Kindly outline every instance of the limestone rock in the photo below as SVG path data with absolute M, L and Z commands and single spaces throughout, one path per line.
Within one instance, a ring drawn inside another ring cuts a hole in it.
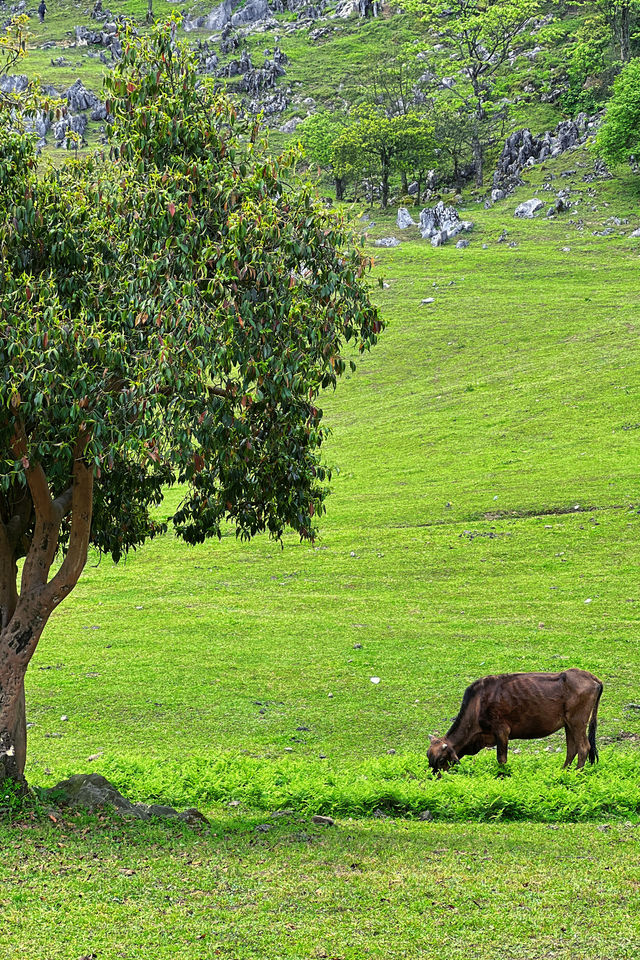
M 536 212 L 540 210 L 543 206 L 543 202 L 537 198 L 533 198 L 520 204 L 514 212 L 514 216 L 520 218 L 533 218 Z
M 379 247 L 395 247 L 399 245 L 400 241 L 395 237 L 384 237 L 374 241 L 374 246 Z
M 434 247 L 442 245 L 463 231 L 467 232 L 473 230 L 473 224 L 469 221 L 461 221 L 456 209 L 452 206 L 447 207 L 441 200 L 435 207 L 423 209 L 420 215 L 420 231 L 423 239 L 429 239 Z
M 399 207 L 397 214 L 397 227 L 400 229 L 405 229 L 416 225 L 407 208 L 405 207 Z

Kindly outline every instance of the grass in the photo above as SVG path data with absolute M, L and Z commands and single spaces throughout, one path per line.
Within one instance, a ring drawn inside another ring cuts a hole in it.
M 394 820 L 344 821 L 329 830 L 287 815 L 264 823 L 241 812 L 214 820 L 209 830 L 198 832 L 175 825 L 126 823 L 82 817 L 47 825 L 28 822 L 4 842 L 0 873 L 0 957 L 35 960 L 65 960 L 93 955 L 103 960 L 135 957 L 252 960 L 289 958 L 351 960 L 370 958 L 474 958 L 519 960 L 553 956 L 562 960 L 635 960 L 639 935 L 638 830 L 621 823 L 605 829 L 577 824 L 560 830 L 536 824 L 417 824 Z

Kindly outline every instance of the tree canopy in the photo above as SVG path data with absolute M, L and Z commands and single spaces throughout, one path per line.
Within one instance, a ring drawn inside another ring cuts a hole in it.
M 598 132 L 595 142 L 595 152 L 608 163 L 615 164 L 635 158 L 636 162 L 640 159 L 640 59 L 635 58 L 628 63 L 614 82 L 612 96 L 608 103 L 605 118 Z
M 220 534 L 222 523 L 231 522 L 243 539 L 265 530 L 278 538 L 287 526 L 311 539 L 323 509 L 329 475 L 319 456 L 327 432 L 318 399 L 322 390 L 335 384 L 356 352 L 373 346 L 383 325 L 370 299 L 365 274 L 369 266 L 340 219 L 320 207 L 311 188 L 296 178 L 297 150 L 276 158 L 267 153 L 257 123 L 240 118 L 231 102 L 197 78 L 194 58 L 176 42 L 176 24 L 166 23 L 149 38 L 127 37 L 122 58 L 106 82 L 111 117 L 109 155 L 69 161 L 56 170 L 36 163 L 34 139 L 17 129 L 15 102 L 0 112 L 0 607 L 0 773 L 21 777 L 15 729 L 24 672 L 50 613 L 78 582 L 90 543 L 116 560 L 163 529 L 152 513 L 167 483 L 184 484 L 184 499 L 172 519 L 177 534 L 192 543 Z M 20 591 L 17 586 L 17 561 L 25 556 Z M 65 558 L 52 576 L 52 565 L 60 550 Z

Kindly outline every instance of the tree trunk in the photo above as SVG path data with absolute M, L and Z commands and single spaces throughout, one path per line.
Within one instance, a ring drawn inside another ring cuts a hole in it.
M 148 0 L 147 12 L 146 21 L 149 24 L 153 23 L 154 19 L 153 12 L 153 0 Z
M 344 178 L 336 176 L 334 178 L 335 184 L 336 198 L 339 202 L 343 200 L 344 192 Z
M 26 718 L 24 680 L 13 678 L 17 689 L 15 695 L 7 699 L 8 703 L 0 705 L 0 785 L 5 780 L 11 780 L 19 784 L 24 784 L 24 771 L 26 760 Z M 11 681 L 11 677 L 7 670 L 7 675 L 0 675 L 0 689 L 7 689 Z
M 90 535 L 93 498 L 93 472 L 82 459 L 90 435 L 83 430 L 75 446 L 71 486 L 54 500 L 42 465 L 29 460 L 27 436 L 21 420 L 17 420 L 12 450 L 14 457 L 27 463 L 25 470 L 29 496 L 15 503 L 5 516 L 0 516 L 0 781 L 11 780 L 23 785 L 26 756 L 26 721 L 24 680 L 27 668 L 51 613 L 75 586 L 86 562 Z M 70 528 L 67 552 L 57 573 L 49 580 L 49 573 L 57 551 L 61 522 L 70 512 Z M 29 526 L 32 509 L 35 520 L 28 548 L 24 551 L 21 541 Z M 22 571 L 20 596 L 17 591 L 17 559 L 25 557 Z
M 389 171 L 387 166 L 383 165 L 382 169 L 381 190 L 381 204 L 383 209 L 386 209 L 388 204 L 389 188 Z
M 481 187 L 483 183 L 483 152 L 482 145 L 478 136 L 474 136 L 472 145 L 473 151 L 473 156 L 475 168 L 475 177 L 477 186 Z
M 620 43 L 621 59 L 624 64 L 630 59 L 630 12 L 628 0 L 620 4 Z
M 401 171 L 401 187 L 403 195 L 406 196 L 408 193 L 408 181 L 407 174 L 405 171 Z

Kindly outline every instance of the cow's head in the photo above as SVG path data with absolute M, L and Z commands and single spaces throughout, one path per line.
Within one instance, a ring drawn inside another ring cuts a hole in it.
M 438 774 L 447 771 L 450 767 L 459 762 L 459 759 L 453 747 L 443 738 L 431 737 L 431 743 L 427 755 L 428 761 L 431 769 Z

